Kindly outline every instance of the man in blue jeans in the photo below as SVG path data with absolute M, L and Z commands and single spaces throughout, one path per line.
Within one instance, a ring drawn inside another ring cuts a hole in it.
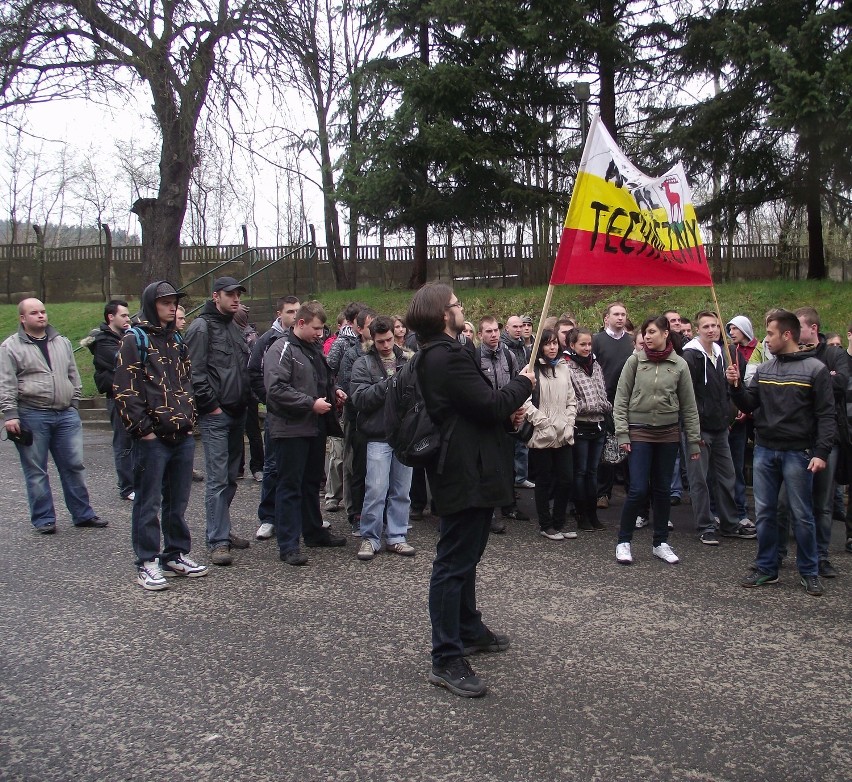
M 40 534 L 53 534 L 56 530 L 56 514 L 47 472 L 48 452 L 52 455 L 61 481 L 65 502 L 76 527 L 106 527 L 108 522 L 99 518 L 91 507 L 85 478 L 82 427 L 77 408 L 81 394 L 81 384 L 70 342 L 49 325 L 44 303 L 29 297 L 18 304 L 20 323 L 17 333 L 6 339 L 0 347 L 0 410 L 3 414 L 7 435 L 14 438 L 32 436 L 31 444 L 16 441 L 25 480 L 32 524 Z
M 192 435 L 195 413 L 188 350 L 175 333 L 175 315 L 180 295 L 168 281 L 158 281 L 146 286 L 141 299 L 142 320 L 121 340 L 113 382 L 113 394 L 118 412 L 129 436 L 133 439 L 134 495 L 131 523 L 132 539 L 137 569 L 137 583 L 145 590 L 158 591 L 168 588 L 166 577 L 199 577 L 208 575 L 208 568 L 188 558 L 191 542 L 185 515 L 191 489 L 195 443 Z M 160 548 L 161 530 L 163 539 L 162 552 Z
M 189 350 L 195 399 L 200 422 L 205 458 L 205 511 L 208 546 L 212 564 L 226 566 L 234 562 L 230 548 L 248 548 L 249 542 L 231 531 L 230 506 L 236 493 L 240 463 L 244 450 L 244 430 L 246 411 L 251 395 L 248 371 L 249 349 L 239 328 L 232 320 L 240 305 L 241 294 L 247 290 L 232 277 L 222 277 L 214 281 L 212 298 L 188 327 L 185 340 Z
M 779 546 L 778 497 L 782 482 L 786 486 L 790 511 L 794 521 L 797 544 L 797 564 L 801 583 L 809 596 L 820 596 L 824 591 L 818 575 L 817 541 L 812 498 L 813 476 L 825 469 L 835 434 L 834 400 L 828 368 L 810 351 L 799 351 L 800 324 L 796 314 L 777 308 L 768 314 L 766 320 L 766 343 L 774 358 L 760 365 L 747 387 L 743 387 L 737 365 L 733 362 L 726 370 L 727 381 L 732 385 L 732 399 L 743 412 L 754 412 L 756 442 L 753 463 L 753 482 L 756 516 L 758 548 L 755 566 L 740 582 L 743 587 L 756 587 L 777 583 Z
M 352 402 L 357 413 L 357 427 L 366 440 L 366 469 L 365 496 L 361 518 L 360 530 L 362 539 L 357 556 L 360 561 L 371 561 L 382 546 L 382 539 L 386 538 L 386 551 L 404 556 L 414 556 L 415 550 L 407 541 L 412 468 L 400 463 L 388 442 L 384 421 L 384 409 L 389 381 L 403 366 L 408 358 L 403 349 L 394 344 L 393 319 L 380 315 L 371 321 L 369 328 L 371 339 L 363 344 L 364 354 L 357 359 L 352 368 L 350 386 Z

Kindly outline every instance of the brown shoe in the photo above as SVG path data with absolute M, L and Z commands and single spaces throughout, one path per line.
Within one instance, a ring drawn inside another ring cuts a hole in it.
M 224 566 L 231 565 L 233 561 L 233 557 L 228 546 L 224 545 L 220 545 L 213 549 L 210 554 L 210 561 L 215 565 Z
M 597 499 L 596 508 L 599 509 L 607 509 L 609 506 L 609 500 L 606 496 L 602 496 Z

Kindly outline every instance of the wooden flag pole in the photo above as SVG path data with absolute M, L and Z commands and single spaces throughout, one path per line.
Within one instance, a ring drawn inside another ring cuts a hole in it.
M 725 327 L 717 297 L 714 284 L 711 276 L 711 290 L 722 335 L 725 347 L 723 351 L 723 365 L 726 369 L 732 362 L 729 336 Z
M 544 321 L 547 318 L 554 288 L 554 285 L 549 284 L 544 301 L 543 307 L 531 353 L 529 362 L 527 366 L 527 371 L 534 372 L 534 365 L 540 344 Z

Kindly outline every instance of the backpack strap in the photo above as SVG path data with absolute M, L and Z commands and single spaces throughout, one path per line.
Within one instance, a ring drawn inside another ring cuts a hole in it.
M 150 339 L 144 329 L 134 325 L 128 329 L 133 333 L 136 343 L 140 358 L 140 362 L 143 366 L 146 364 L 148 356 L 148 349 L 150 345 Z

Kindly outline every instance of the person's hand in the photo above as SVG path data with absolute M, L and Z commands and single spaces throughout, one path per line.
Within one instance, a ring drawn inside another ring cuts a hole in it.
M 325 398 L 319 398 L 315 400 L 312 411 L 320 415 L 324 414 L 331 410 L 331 405 Z
M 211 415 L 218 415 L 222 413 L 222 411 L 221 407 L 218 407 L 208 413 Z
M 511 419 L 513 429 L 517 430 L 523 422 L 525 416 L 523 408 L 517 410 L 512 414 Z
M 628 454 L 631 453 L 631 444 L 629 443 L 624 443 L 619 446 L 621 450 Z
M 11 419 L 5 422 L 5 426 L 7 433 L 15 435 L 20 435 L 20 419 Z
M 530 382 L 533 389 L 536 385 L 536 380 L 534 371 L 530 371 L 528 368 L 524 368 L 519 372 L 519 376 L 526 377 Z
M 335 394 L 337 400 L 339 405 L 343 404 L 348 398 L 347 394 L 341 389 L 336 389 Z
M 156 435 L 152 432 L 145 435 L 141 438 L 140 439 L 148 441 L 156 439 Z
M 738 409 L 736 416 L 736 421 L 740 422 L 746 419 L 746 414 Z
M 692 461 L 696 461 L 700 460 L 701 456 L 700 452 L 689 455 L 689 459 Z
M 736 386 L 740 380 L 740 374 L 738 368 L 736 364 L 732 363 L 727 368 L 725 373 L 728 383 L 736 387 Z
M 826 469 L 826 461 L 820 458 L 816 457 L 812 457 L 807 468 L 807 470 L 815 474 L 822 471 Z

